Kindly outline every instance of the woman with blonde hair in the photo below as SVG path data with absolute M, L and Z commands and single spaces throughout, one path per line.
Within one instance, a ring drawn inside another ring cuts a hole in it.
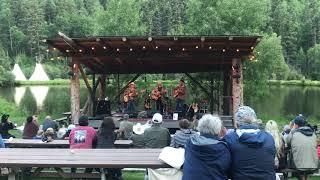
M 280 133 L 278 127 L 277 123 L 273 120 L 269 120 L 266 124 L 265 129 L 265 131 L 269 133 L 273 136 L 275 144 L 276 152 L 275 163 L 276 169 L 280 169 L 285 168 L 285 163 L 286 161 L 284 149 L 284 143 Z

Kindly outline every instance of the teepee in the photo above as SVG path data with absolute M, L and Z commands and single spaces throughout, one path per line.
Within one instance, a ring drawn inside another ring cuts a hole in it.
M 17 63 L 14 65 L 14 69 L 13 67 L 12 73 L 14 74 L 15 78 L 16 81 L 21 80 L 27 80 L 19 65 Z
M 31 81 L 48 81 L 49 79 L 49 78 L 43 68 L 42 64 L 38 63 L 36 63 L 36 66 L 34 71 L 32 75 L 29 79 Z

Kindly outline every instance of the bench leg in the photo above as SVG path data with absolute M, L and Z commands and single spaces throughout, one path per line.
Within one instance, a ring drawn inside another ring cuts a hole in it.
M 100 170 L 101 174 L 101 180 L 106 180 L 106 175 L 104 169 L 105 168 L 101 168 Z
M 11 168 L 8 176 L 8 180 L 16 180 L 16 172 L 19 172 L 15 169 Z

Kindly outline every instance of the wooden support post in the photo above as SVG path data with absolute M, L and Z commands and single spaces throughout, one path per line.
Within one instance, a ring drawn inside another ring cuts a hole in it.
M 100 79 L 99 92 L 99 98 L 100 100 L 105 98 L 106 96 L 106 75 L 100 75 L 99 81 Z
M 213 115 L 214 105 L 214 101 L 213 103 L 214 99 L 214 83 L 213 76 L 211 73 L 210 88 L 210 111 Z
M 230 69 L 224 70 L 224 74 L 223 91 L 223 115 L 229 115 L 233 114 L 231 112 L 232 107 L 231 109 L 232 102 L 230 90 L 231 88 L 231 82 Z
M 93 92 L 88 80 L 88 79 L 85 73 L 84 72 L 83 68 L 82 67 L 80 63 L 78 66 L 83 79 L 87 88 L 92 99 L 92 101 L 94 101 Z
M 232 104 L 233 110 L 233 117 L 235 117 L 235 114 L 238 108 L 243 105 L 243 73 L 242 75 L 243 67 L 243 63 L 241 59 L 233 58 L 235 59 L 232 59 L 232 99 L 233 106 Z M 237 124 L 235 120 L 233 122 L 235 128 L 237 125 Z
M 76 124 L 78 124 L 78 120 L 80 116 L 80 87 L 79 76 L 78 72 L 79 70 L 77 62 L 73 59 L 72 60 L 70 70 L 74 74 L 70 77 L 71 93 L 71 101 L 70 99 L 71 105 L 71 123 Z

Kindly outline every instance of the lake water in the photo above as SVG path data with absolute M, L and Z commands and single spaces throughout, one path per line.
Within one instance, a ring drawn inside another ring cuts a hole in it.
M 271 118 L 284 117 L 286 118 L 291 117 L 299 113 L 302 113 L 308 117 L 311 117 L 320 120 L 320 87 L 307 87 L 285 86 L 271 86 L 267 95 L 262 98 L 246 103 L 255 109 L 258 115 L 266 115 Z M 18 109 L 22 109 L 30 114 L 37 114 L 41 112 L 58 117 L 62 117 L 61 113 L 70 110 L 70 86 L 23 86 L 21 87 L 0 88 L 0 96 L 13 103 L 17 106 Z M 81 105 L 85 103 L 87 96 L 87 91 L 85 87 L 81 87 Z

